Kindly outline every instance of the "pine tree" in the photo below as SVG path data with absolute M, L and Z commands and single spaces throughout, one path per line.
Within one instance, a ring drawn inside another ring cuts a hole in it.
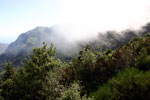
M 11 62 L 9 61 L 6 66 L 4 72 L 2 76 L 2 81 L 0 83 L 1 87 L 0 88 L 1 88 L 0 95 L 0 99 L 3 98 L 5 100 L 13 100 L 14 98 L 13 99 L 14 95 L 15 87 L 15 83 L 14 79 L 16 75 L 16 71 L 17 72 L 15 68 L 13 66 Z
M 11 79 L 15 77 L 16 73 L 16 71 L 11 62 L 9 61 L 6 66 L 4 72 L 3 76 L 2 77 L 3 80 Z
M 33 54 L 30 57 L 30 59 L 26 59 L 24 66 L 21 71 L 20 78 L 18 84 L 18 85 L 21 84 L 20 88 L 22 88 L 22 93 L 18 93 L 20 94 L 20 98 L 22 98 L 26 100 L 45 100 L 45 94 L 43 92 L 43 85 L 42 85 L 44 80 L 47 75 L 47 73 L 53 69 L 54 68 L 60 67 L 61 63 L 62 62 L 58 59 L 55 59 L 54 57 L 56 53 L 56 49 L 54 47 L 52 43 L 49 49 L 45 43 L 44 42 L 44 46 L 40 48 L 36 48 L 33 50 Z

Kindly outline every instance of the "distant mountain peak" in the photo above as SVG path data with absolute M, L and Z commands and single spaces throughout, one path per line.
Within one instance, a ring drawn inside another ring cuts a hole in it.
M 17 39 L 17 40 L 10 44 L 6 50 L 6 53 L 17 54 L 19 52 L 23 51 L 27 52 L 31 52 L 33 49 L 33 48 L 37 47 L 41 47 L 43 44 L 43 42 L 47 42 L 45 43 L 49 44 L 53 43 L 56 48 L 60 51 L 65 52 L 72 51 L 72 48 L 69 48 L 69 46 L 72 47 L 76 47 L 76 45 L 74 44 L 69 43 L 62 33 L 61 32 L 57 30 L 57 25 L 51 27 L 50 28 L 48 27 L 39 26 L 20 35 Z M 59 28 L 59 25 L 58 26 Z

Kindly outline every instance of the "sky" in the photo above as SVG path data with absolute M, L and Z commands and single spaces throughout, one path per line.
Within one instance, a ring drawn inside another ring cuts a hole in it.
M 135 29 L 139 28 L 141 26 L 150 21 L 150 0 L 0 0 L 0 43 L 10 43 L 16 40 L 19 35 L 38 26 L 45 26 L 50 27 L 56 24 L 74 24 L 72 25 L 79 27 L 74 29 L 77 31 L 82 31 L 80 32 L 75 32 L 70 35 L 75 36 L 74 33 L 77 36 L 93 35 L 92 33 L 100 31 L 113 30 L 123 30 L 128 28 Z M 86 34 L 82 35 L 81 32 Z

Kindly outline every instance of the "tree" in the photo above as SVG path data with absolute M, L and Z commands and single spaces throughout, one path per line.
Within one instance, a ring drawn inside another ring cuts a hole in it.
M 81 85 L 82 83 L 83 87 L 84 85 L 86 89 L 88 89 L 90 90 L 84 91 L 85 93 L 91 91 L 91 88 L 94 87 L 90 84 L 93 82 L 92 73 L 93 69 L 94 71 L 96 61 L 97 59 L 96 60 L 96 55 L 92 52 L 88 46 L 86 48 L 81 51 L 79 56 L 78 58 L 74 58 L 72 62 L 73 62 L 73 70 L 74 76 L 76 80 L 82 81 Z
M 20 74 L 19 78 L 17 83 L 19 87 L 18 87 L 20 91 L 18 93 L 20 97 L 17 98 L 20 98 L 30 100 L 44 100 L 46 99 L 45 94 L 42 93 L 43 87 L 43 82 L 48 73 L 54 69 L 52 68 L 56 68 L 61 66 L 61 61 L 59 59 L 55 59 L 54 57 L 56 52 L 56 47 L 55 49 L 52 43 L 49 49 L 45 43 L 44 42 L 44 46 L 40 48 L 36 48 L 33 50 L 33 54 L 29 57 L 31 58 L 25 60 L 25 62 L 24 66 L 21 71 Z
M 61 92 L 65 90 L 65 86 L 63 85 L 61 81 L 63 81 L 62 78 L 62 76 L 64 73 L 61 68 L 53 68 L 52 70 L 48 72 L 42 84 L 42 88 L 43 86 L 41 93 L 42 93 L 45 98 L 46 96 L 46 100 L 58 100 L 61 96 Z
M 1 88 L 0 86 L 1 90 L 0 92 L 1 96 L 0 98 L 4 97 L 2 98 L 5 100 L 13 100 L 15 95 L 14 96 L 15 88 L 15 81 L 14 80 L 16 76 L 16 72 L 17 72 L 15 68 L 13 67 L 11 62 L 8 62 L 5 68 L 4 72 L 2 76 L 2 81 L 0 82 Z
M 93 100 L 93 98 L 87 98 L 86 95 L 83 96 L 82 97 L 80 92 L 81 88 L 77 82 L 73 82 L 75 83 L 71 84 L 71 86 L 61 93 L 62 95 L 62 97 L 58 99 L 61 100 Z
M 2 76 L 2 79 L 5 80 L 14 78 L 16 74 L 16 71 L 11 62 L 9 61 L 6 66 L 4 70 L 4 72 Z

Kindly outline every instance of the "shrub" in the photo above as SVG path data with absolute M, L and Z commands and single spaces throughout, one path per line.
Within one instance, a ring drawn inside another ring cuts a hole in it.
M 139 51 L 139 56 L 137 58 L 136 63 L 136 67 L 140 69 L 145 71 L 150 69 L 150 55 L 148 55 L 147 50 L 146 48 L 142 48 L 140 52 Z
M 125 71 L 121 72 L 120 72 L 114 77 L 110 80 L 109 79 L 108 83 L 101 87 L 95 92 L 90 95 L 95 97 L 95 100 L 150 100 L 150 72 L 146 72 L 144 73 L 138 70 L 139 69 L 135 69 L 131 68 L 133 69 L 126 69 Z
M 78 83 L 74 83 L 72 84 L 71 85 L 71 86 L 63 92 L 62 93 L 62 97 L 58 100 L 93 100 L 93 98 L 87 98 L 86 95 L 82 96 L 79 96 L 82 94 L 80 92 L 81 88 Z

